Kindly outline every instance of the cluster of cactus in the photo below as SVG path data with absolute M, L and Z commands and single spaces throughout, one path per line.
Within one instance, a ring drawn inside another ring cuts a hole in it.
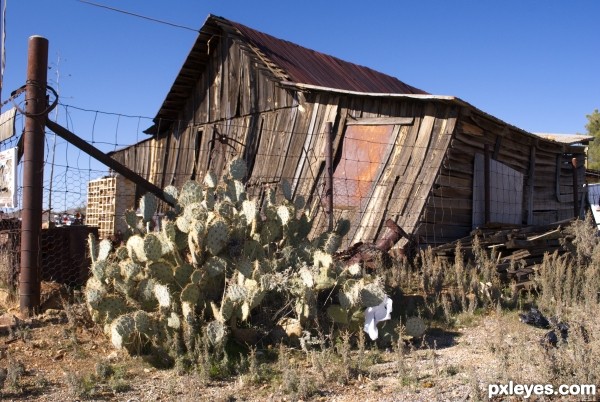
M 166 213 L 160 230 L 151 230 L 151 222 L 158 204 L 154 196 L 146 193 L 140 201 L 140 216 L 131 210 L 125 216 L 130 229 L 126 243 L 114 249 L 110 240 L 97 241 L 92 235 L 89 240 L 92 259 L 91 274 L 85 290 L 86 301 L 94 322 L 102 325 L 115 346 L 136 354 L 144 343 L 173 348 L 174 341 L 181 353 L 191 350 L 201 336 L 214 346 L 220 344 L 240 325 L 251 327 L 253 312 L 262 306 L 266 296 L 272 293 L 282 294 L 281 300 L 291 304 L 298 320 L 305 327 L 318 316 L 325 317 L 343 326 L 357 321 L 358 314 L 366 308 L 380 304 L 385 296 L 381 281 L 365 274 L 359 265 L 345 266 L 332 258 L 350 228 L 349 221 L 340 220 L 334 230 L 309 239 L 313 224 L 305 209 L 304 200 L 300 196 L 293 198 L 290 184 L 282 180 L 277 189 L 267 189 L 261 204 L 248 197 L 242 181 L 247 173 L 243 160 L 235 159 L 229 163 L 227 170 L 219 182 L 215 173 L 209 172 L 202 183 L 189 181 L 179 190 L 171 186 L 163 189 L 175 206 Z M 322 293 L 329 296 L 322 310 L 316 303 Z

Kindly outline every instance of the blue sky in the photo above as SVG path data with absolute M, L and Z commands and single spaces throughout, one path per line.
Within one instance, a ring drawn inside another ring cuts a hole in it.
M 96 0 L 103 4 L 198 29 L 210 13 L 225 17 L 278 37 L 387 73 L 434 94 L 457 96 L 483 110 L 512 124 L 530 131 L 566 133 L 583 132 L 587 114 L 600 107 L 600 29 L 598 25 L 600 2 L 593 0 L 563 1 L 451 1 L 443 0 L 354 2 L 306 0 L 302 2 L 269 1 L 163 0 L 134 0 L 120 1 Z M 156 113 L 196 37 L 194 32 L 155 23 L 84 4 L 75 0 L 7 0 L 7 61 L 2 99 L 24 82 L 27 40 L 30 35 L 41 34 L 50 40 L 50 65 L 58 63 L 61 101 L 82 108 L 153 117 Z
M 500 1 L 455 0 L 371 1 L 305 0 L 301 2 L 274 1 L 182 0 L 93 0 L 99 3 L 189 27 L 199 29 L 210 12 L 275 36 L 397 77 L 405 82 L 434 94 L 456 96 L 511 124 L 532 132 L 569 133 L 584 132 L 587 114 L 600 107 L 600 30 L 598 26 L 600 0 L 557 1 L 510 0 Z M 7 0 L 6 61 L 2 100 L 25 82 L 28 37 L 37 33 L 49 39 L 50 83 L 59 89 L 62 103 L 80 108 L 136 116 L 155 116 L 196 38 L 195 32 L 156 23 L 85 4 L 75 0 Z M 58 111 L 60 120 L 78 134 L 107 151 L 147 137 L 141 131 L 152 125 L 149 120 L 98 114 L 61 107 Z M 95 163 L 60 141 L 56 153 L 69 165 L 90 166 Z

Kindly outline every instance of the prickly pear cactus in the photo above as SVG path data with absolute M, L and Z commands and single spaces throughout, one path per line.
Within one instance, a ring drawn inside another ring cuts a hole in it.
M 265 301 L 279 300 L 293 307 L 300 322 L 306 326 L 319 316 L 317 300 L 322 291 L 335 303 L 327 308 L 327 314 L 335 324 L 344 325 L 364 307 L 377 305 L 384 296 L 380 282 L 363 274 L 361 270 L 345 268 L 333 258 L 349 228 L 349 221 L 339 221 L 335 230 L 311 240 L 312 221 L 303 210 L 304 200 L 300 197 L 293 198 L 291 185 L 286 181 L 281 181 L 280 192 L 269 188 L 263 208 L 246 194 L 243 181 L 249 172 L 241 158 L 229 162 L 220 183 L 214 171 L 207 173 L 202 183 L 189 181 L 179 190 L 169 185 L 164 191 L 176 205 L 165 216 L 161 231 L 150 231 L 148 223 L 155 215 L 158 205 L 156 197 L 145 194 L 140 201 L 140 218 L 131 211 L 125 217 L 131 229 L 126 245 L 113 250 L 111 242 L 98 242 L 91 236 L 89 242 L 92 259 L 91 276 L 85 289 L 85 299 L 94 321 L 103 328 L 115 347 L 138 353 L 144 345 L 149 344 L 177 355 L 191 351 L 197 339 L 203 337 L 208 345 L 220 345 L 236 332 L 237 325 L 244 325 L 246 329 L 272 327 L 274 323 L 260 321 L 261 309 L 286 308 L 282 306 L 264 306 Z

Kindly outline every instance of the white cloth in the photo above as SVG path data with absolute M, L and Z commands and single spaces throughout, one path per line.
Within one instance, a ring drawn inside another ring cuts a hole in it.
M 377 324 L 382 321 L 388 320 L 391 318 L 392 306 L 392 300 L 386 295 L 382 303 L 377 306 L 373 307 L 368 307 L 365 311 L 365 318 L 364 331 L 367 332 L 372 341 L 378 339 L 378 331 Z

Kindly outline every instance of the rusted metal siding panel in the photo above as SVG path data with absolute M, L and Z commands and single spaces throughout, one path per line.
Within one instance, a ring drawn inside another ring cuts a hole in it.
M 373 239 L 377 238 L 377 234 L 386 218 L 388 209 L 387 202 L 395 184 L 394 168 L 394 164 L 402 150 L 402 145 L 411 126 L 409 125 L 395 125 L 391 138 L 393 146 L 390 146 L 387 155 L 382 161 L 383 165 L 377 181 L 374 184 L 372 190 L 367 199 L 363 200 L 360 210 L 353 219 L 356 228 L 353 232 L 355 238 Z M 351 215 L 347 215 L 346 219 L 353 218 Z
M 341 153 L 341 159 L 334 172 L 334 208 L 341 209 L 357 209 L 370 192 L 378 173 L 381 169 L 391 144 L 394 125 L 368 126 L 353 125 L 346 128 Z

